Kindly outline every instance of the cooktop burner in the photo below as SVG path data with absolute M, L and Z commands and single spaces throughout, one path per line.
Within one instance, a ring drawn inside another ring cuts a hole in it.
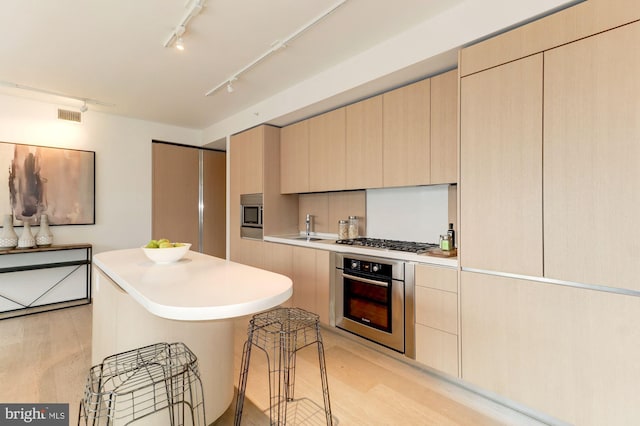
M 418 242 L 413 242 L 393 240 L 359 237 L 361 238 L 338 240 L 335 242 L 338 244 L 342 244 L 356 246 L 367 247 L 408 252 L 419 254 L 427 252 L 429 249 L 438 247 L 438 244 Z

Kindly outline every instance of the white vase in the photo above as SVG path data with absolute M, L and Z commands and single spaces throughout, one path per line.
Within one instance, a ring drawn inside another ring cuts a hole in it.
M 47 247 L 52 245 L 53 241 L 53 235 L 49 228 L 48 215 L 41 215 L 40 220 L 40 224 L 39 229 L 35 237 L 35 240 L 38 247 Z
M 35 239 L 31 231 L 30 222 L 23 222 L 24 225 L 22 233 L 18 240 L 18 244 L 17 248 L 22 248 L 20 249 L 36 247 Z
M 18 243 L 18 237 L 13 227 L 13 217 L 10 213 L 4 216 L 3 221 L 3 227 L 0 231 L 0 249 L 12 249 L 16 247 Z

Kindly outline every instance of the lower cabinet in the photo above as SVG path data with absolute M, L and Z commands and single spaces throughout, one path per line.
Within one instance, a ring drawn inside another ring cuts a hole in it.
M 330 318 L 330 251 L 268 242 L 263 242 L 262 268 L 290 277 L 293 282 L 293 297 L 286 302 L 284 306 L 297 307 L 319 314 L 321 323 L 329 324 Z
M 456 269 L 418 264 L 415 271 L 416 284 L 415 293 L 415 310 L 416 360 L 421 363 L 452 376 L 459 377 L 458 322 L 458 306 L 457 273 Z
M 461 335 L 462 354 L 461 365 L 462 378 L 466 381 L 569 423 L 582 425 L 627 424 L 640 424 L 640 410 L 635 400 L 640 380 L 640 364 L 637 359 L 640 345 L 640 327 L 637 322 L 640 309 L 640 297 L 478 273 L 462 272 L 460 285 Z
M 293 298 L 292 305 L 309 311 L 318 314 L 321 322 L 327 324 L 329 323 L 330 287 L 330 251 L 320 250 L 302 247 L 293 247 Z

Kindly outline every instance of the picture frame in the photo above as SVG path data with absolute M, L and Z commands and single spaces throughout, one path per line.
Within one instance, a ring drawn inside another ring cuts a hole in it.
M 13 215 L 14 225 L 18 226 L 25 222 L 35 225 L 39 224 L 41 215 L 48 215 L 49 225 L 95 225 L 95 151 L 89 151 L 16 143 L 0 142 L 0 213 Z

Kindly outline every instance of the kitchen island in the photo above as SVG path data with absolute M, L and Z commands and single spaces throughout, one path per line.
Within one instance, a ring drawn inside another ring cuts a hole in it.
M 157 342 L 183 342 L 196 354 L 203 384 L 207 424 L 211 423 L 227 409 L 233 398 L 234 371 L 233 360 L 233 318 L 252 314 L 277 306 L 292 296 L 292 282 L 288 277 L 237 263 L 190 251 L 180 261 L 169 264 L 155 264 L 146 257 L 140 248 L 99 253 L 93 257 L 94 267 L 92 365 L 98 364 L 107 356 Z

